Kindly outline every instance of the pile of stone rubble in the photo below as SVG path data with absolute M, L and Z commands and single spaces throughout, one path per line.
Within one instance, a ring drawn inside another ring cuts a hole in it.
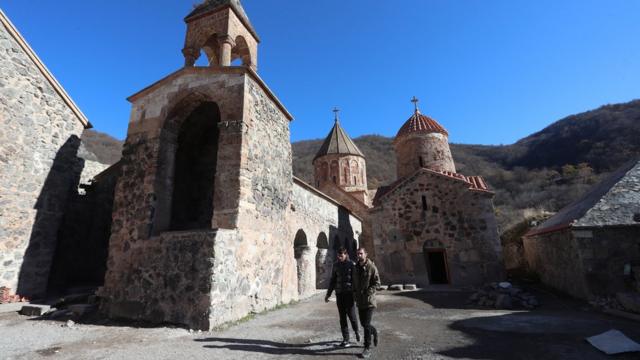
M 536 297 L 520 288 L 514 286 L 508 282 L 502 282 L 498 283 L 493 283 L 485 285 L 478 291 L 473 294 L 468 300 L 468 304 L 473 304 L 486 307 L 492 307 L 498 309 L 507 309 L 522 308 L 531 310 L 536 308 L 541 305 Z

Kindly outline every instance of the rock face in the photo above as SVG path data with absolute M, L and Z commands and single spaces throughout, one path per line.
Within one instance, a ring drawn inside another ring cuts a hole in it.
M 56 245 L 57 234 L 68 199 L 76 191 L 85 163 L 77 155 L 80 144 L 80 134 L 89 124 L 48 71 L 43 66 L 18 32 L 0 11 L 0 135 L 0 286 L 5 286 L 24 296 L 33 297 L 44 293 Z

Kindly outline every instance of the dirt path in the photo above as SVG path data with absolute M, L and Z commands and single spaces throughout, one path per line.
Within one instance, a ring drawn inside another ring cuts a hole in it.
M 320 295 L 310 300 L 264 314 L 221 331 L 201 333 L 169 328 L 136 328 L 120 326 L 75 325 L 71 327 L 59 322 L 30 320 L 14 313 L 0 314 L 0 359 L 273 359 L 292 359 L 325 357 L 332 359 L 353 359 L 362 351 L 361 347 L 343 349 L 336 346 L 340 339 L 335 303 L 324 304 Z M 550 297 L 542 299 L 544 306 L 535 312 L 490 310 L 467 307 L 464 302 L 468 294 L 457 292 L 407 292 L 399 294 L 386 293 L 380 296 L 379 308 L 374 317 L 374 323 L 381 333 L 381 345 L 375 349 L 373 358 L 388 359 L 611 359 L 585 343 L 584 337 L 598 334 L 612 328 L 619 329 L 636 341 L 640 341 L 640 327 L 638 323 L 579 310 L 580 304 Z M 614 359 L 639 359 L 640 354 L 626 354 Z

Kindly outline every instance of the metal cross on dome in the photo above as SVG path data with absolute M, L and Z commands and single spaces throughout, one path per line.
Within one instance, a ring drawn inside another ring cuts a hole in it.
M 415 112 L 419 112 L 418 104 L 419 100 L 416 96 L 412 96 L 414 97 L 411 99 L 412 104 L 413 102 L 415 107 Z

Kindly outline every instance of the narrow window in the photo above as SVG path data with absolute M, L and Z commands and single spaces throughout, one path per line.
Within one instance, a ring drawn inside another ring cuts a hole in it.
M 421 157 L 420 155 L 419 160 L 420 167 L 424 167 L 424 163 L 422 155 Z
M 332 179 L 335 184 L 336 182 L 336 176 L 333 176 Z
M 426 196 L 423 195 L 422 198 L 422 209 L 423 211 L 427 211 L 427 201 Z
M 357 183 L 357 179 L 354 175 L 353 180 L 353 184 L 356 185 Z

